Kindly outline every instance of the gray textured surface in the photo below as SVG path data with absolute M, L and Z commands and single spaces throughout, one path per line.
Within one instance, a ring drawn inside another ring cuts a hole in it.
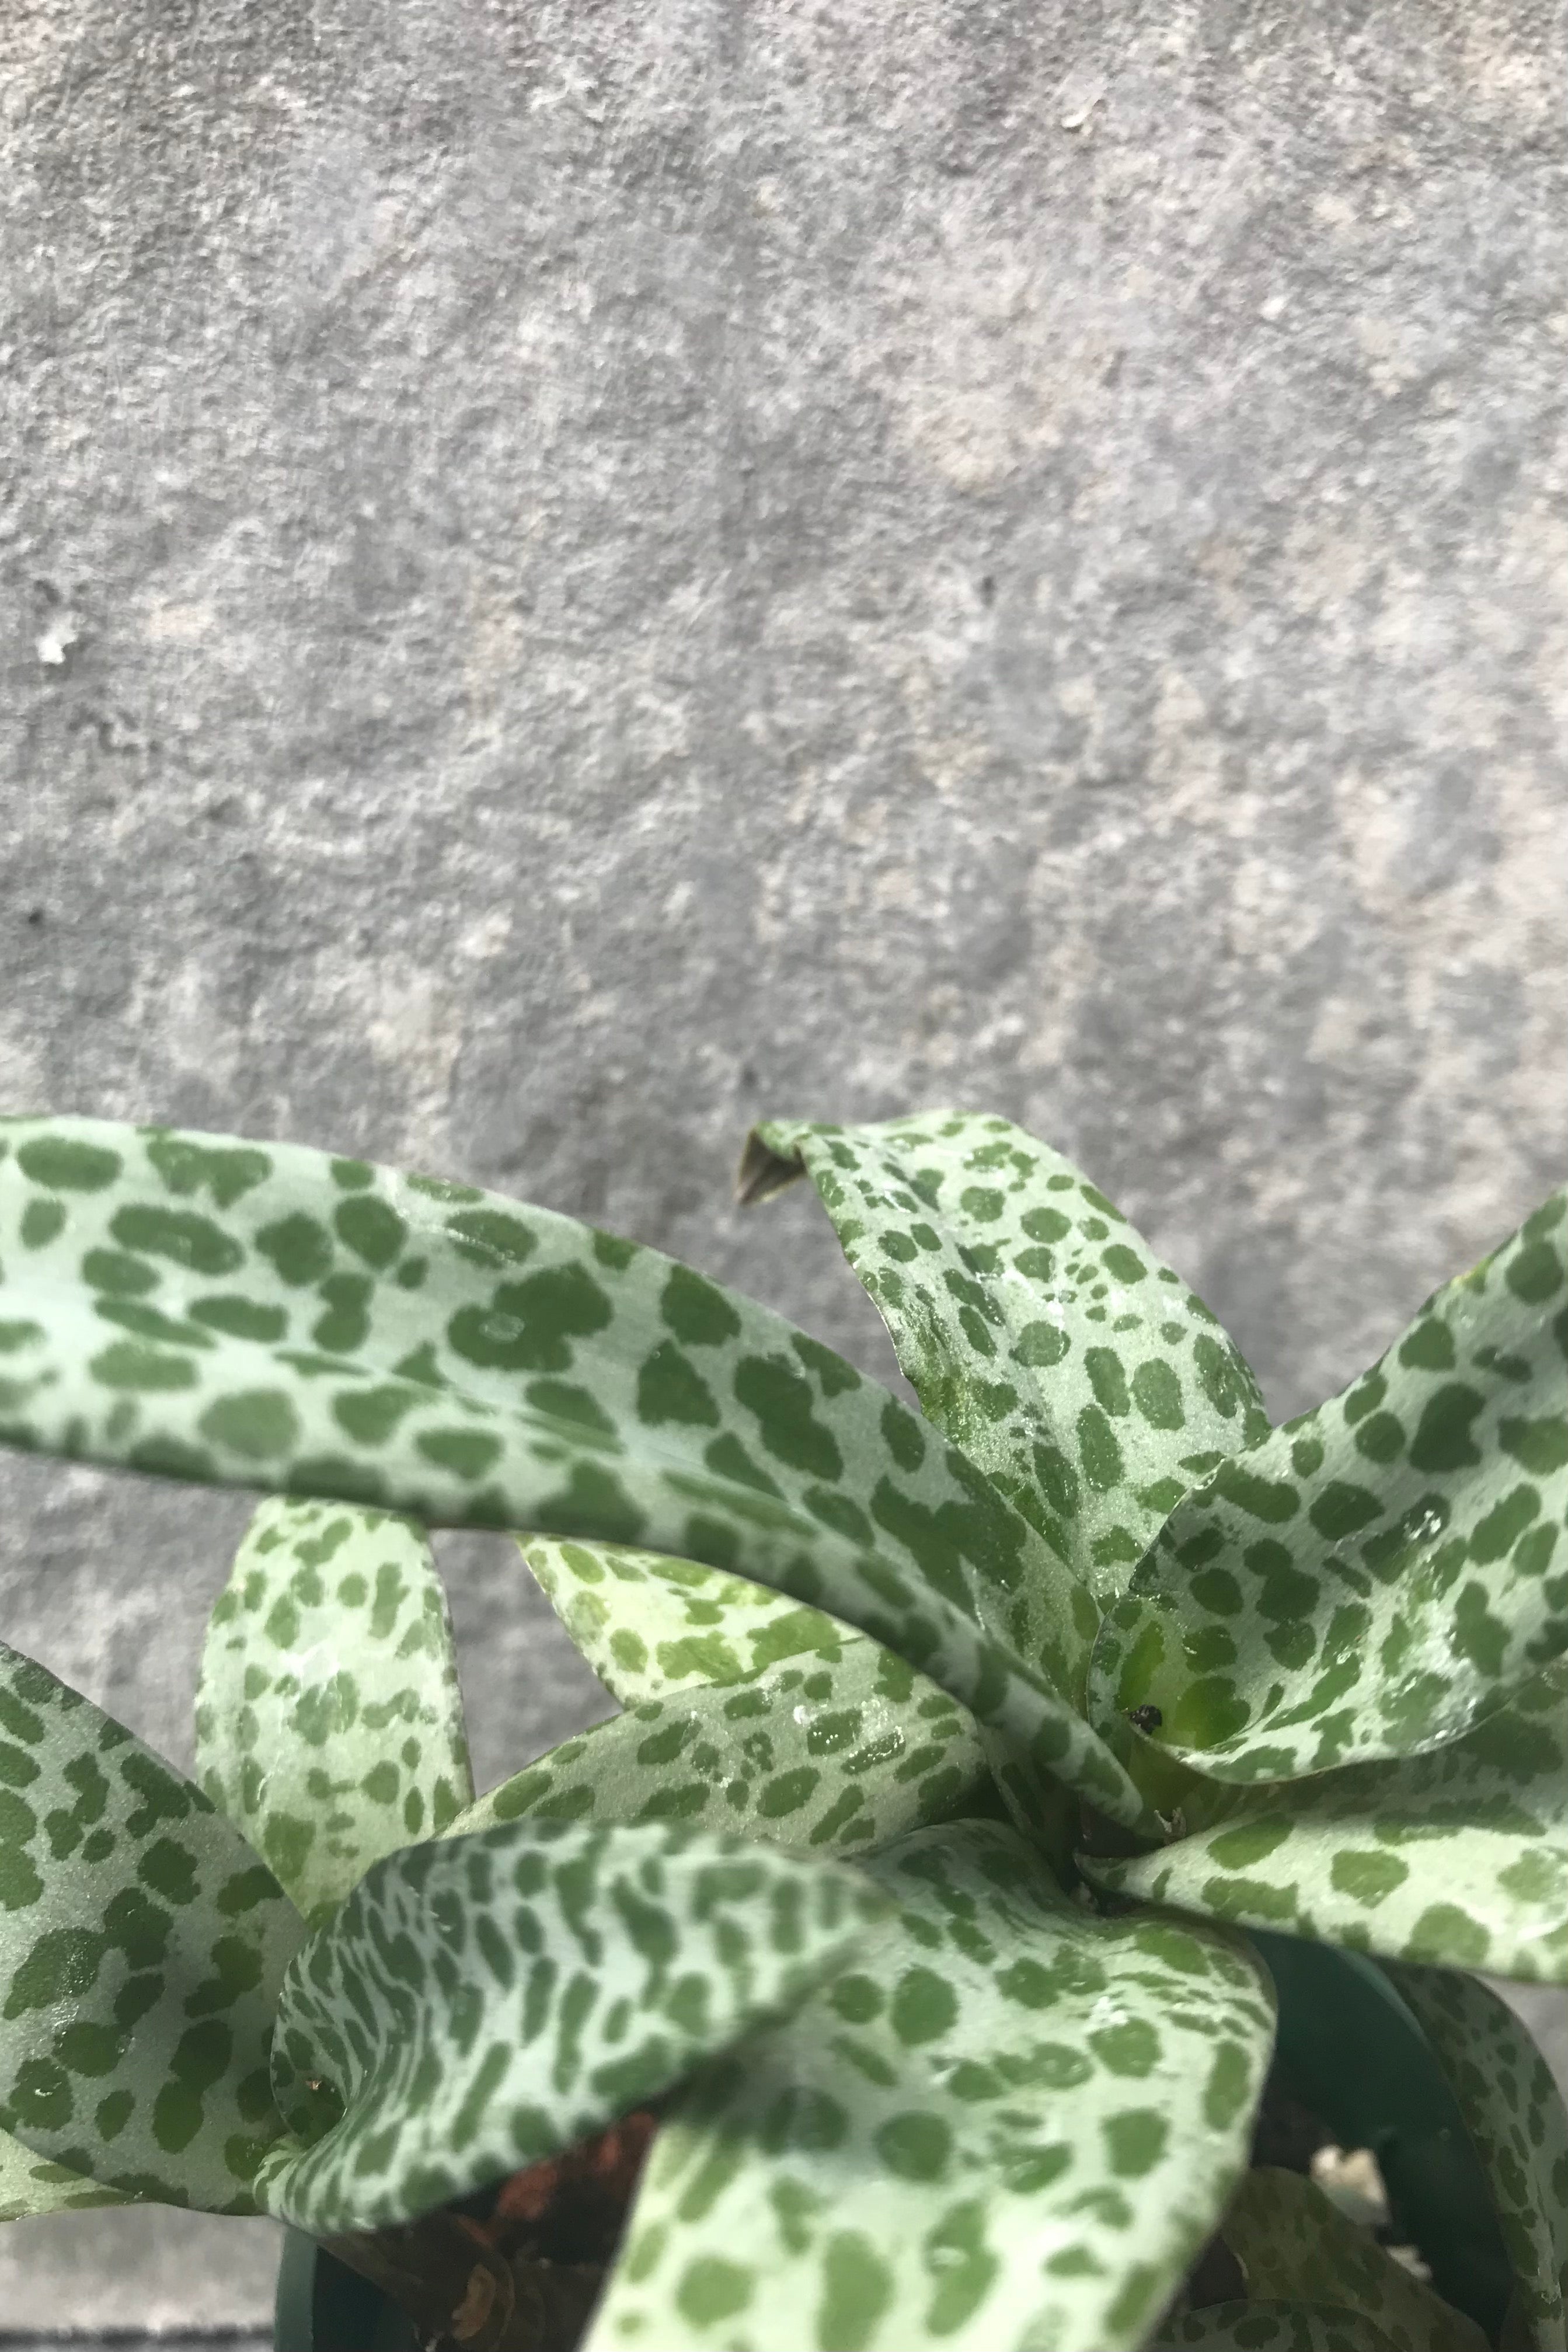
M 142 2328 L 150 2335 L 197 2334 L 256 2323 L 270 2311 L 282 2231 L 276 2224 L 150 2210 L 98 2212 L 12 2223 L 0 2230 L 0 2345 L 10 2352 L 10 2336 L 58 2332 L 65 2327 L 119 2335 Z
M 726 1204 L 739 1134 L 761 1110 L 875 1115 L 949 1099 L 1001 1108 L 1078 1155 L 1233 1323 L 1282 1412 L 1342 1382 L 1417 1304 L 1562 1180 L 1567 1141 L 1563 723 L 1568 715 L 1568 37 L 1558 8 L 1524 0 L 1320 0 L 1301 10 L 1225 1 L 583 0 L 5 0 L 0 46 L 6 194 L 0 223 L 0 1098 L 293 1136 L 466 1175 L 653 1239 L 759 1292 L 875 1368 L 881 1339 L 804 1198 L 743 1225 Z M 3 1466 L 5 1629 L 181 1756 L 200 1623 L 243 1507 L 26 1464 Z M 449 1551 L 482 1770 L 493 1777 L 595 1703 L 497 1544 Z

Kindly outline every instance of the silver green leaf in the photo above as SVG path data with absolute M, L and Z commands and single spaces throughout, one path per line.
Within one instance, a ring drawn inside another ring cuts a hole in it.
M 271 2152 L 257 2183 L 266 2210 L 317 2235 L 388 2226 L 412 2218 L 603 2127 L 765 2020 L 789 2009 L 847 1957 L 887 1905 L 860 1873 L 678 1825 L 632 1827 L 521 1822 L 405 1850 L 380 1861 L 290 1969 L 282 1990 L 272 2063 L 277 2096 L 297 2140 Z
M 129 2195 L 231 2212 L 255 2211 L 250 2184 L 266 2148 L 283 2128 L 268 2086 L 268 2060 L 277 1991 L 305 1927 L 269 1872 L 205 1795 L 101 1711 L 35 1663 L 0 1645 L 0 2127 L 37 2155 Z
M 1077 1710 L 1078 1635 L 1068 1614 L 1021 1658 L 1007 1630 L 1019 1595 L 1050 1583 L 1043 1541 L 967 1456 L 843 1360 L 778 1318 L 652 1251 L 510 1200 L 293 1148 L 61 1118 L 0 1122 L 1 1441 L 163 1474 L 358 1501 L 437 1524 L 470 1522 L 650 1545 L 772 1583 L 868 1630 L 1116 1819 L 1148 1825 L 1151 1817 L 1125 1771 Z
M 857 1636 L 836 1653 L 820 1649 L 732 1684 L 701 1685 L 664 1699 L 650 1699 L 568 1741 L 481 1798 L 456 1824 L 459 1831 L 514 1819 L 644 1822 L 676 1820 L 816 1853 L 865 1853 L 921 1825 L 971 1809 L 995 1810 L 988 1767 L 972 1717 L 892 1652 Z
M 742 1191 L 760 1199 L 805 1172 L 827 1210 L 848 1260 L 879 1309 L 927 1418 L 956 1439 L 1042 1532 L 1064 1574 L 1093 1598 L 1077 1604 L 1076 1621 L 1091 1640 L 1100 1604 L 1119 1593 L 1181 1496 L 1223 1455 L 1260 1441 L 1269 1426 L 1255 1378 L 1209 1310 L 1069 1160 L 1001 1118 L 938 1112 L 867 1127 L 770 1122 L 754 1130 L 742 1168 Z
M 1318 2303 L 1255 2301 L 1251 2299 L 1211 2305 L 1167 2320 L 1149 2352 L 1394 2352 L 1388 2336 L 1363 2315 Z
M 917 1832 L 867 1865 L 898 1913 L 866 1937 L 852 1966 L 787 2020 L 693 2078 L 660 2132 L 633 2212 L 629 2237 L 589 2336 L 591 2352 L 679 2343 L 685 2352 L 798 2352 L 803 2344 L 889 2352 L 931 2344 L 970 2352 L 1048 2345 L 1057 2352 L 1112 2352 L 1140 2345 L 1215 2225 L 1247 2158 L 1250 2119 L 1272 2046 L 1272 1997 L 1252 1957 L 1225 1938 L 1151 1916 L 1100 1919 L 1065 1899 L 1037 1855 L 1005 1824 L 969 1822 Z
M 580 1543 L 524 1535 L 518 1539 L 528 1566 L 583 1656 L 616 1698 L 626 1706 L 690 1692 L 702 1685 L 735 1685 L 785 1661 L 805 1664 L 816 1658 L 837 1667 L 850 1645 L 869 1640 L 856 1629 L 773 1588 L 691 1561 L 620 1545 Z
M 1562 1526 L 1568 1502 L 1568 1194 L 1556 1194 L 1489 1258 L 1436 1295 L 1374 1367 L 1342 1394 L 1222 1465 L 1176 1509 L 1100 1632 L 1090 1674 L 1090 1716 L 1109 1725 L 1142 1705 L 1161 1709 L 1160 1742 L 1201 1773 L 1231 1781 L 1280 1780 L 1356 1761 L 1422 1752 L 1463 1735 L 1568 1645 L 1568 1550 Z
M 7 2134 L 0 2131 L 0 2222 L 40 2216 L 54 2212 L 138 2201 L 123 2193 L 103 2187 L 80 2173 L 39 2157 Z
M 1305 2176 L 1274 2168 L 1257 2168 L 1247 2174 L 1225 2218 L 1223 2235 L 1246 2274 L 1249 2296 L 1263 2300 L 1327 2302 L 1358 2313 L 1375 2323 L 1395 2352 L 1487 2352 L 1486 2339 L 1474 2322 L 1450 2306 L 1346 2216 Z
M 1152 1853 L 1121 1862 L 1083 1858 L 1083 1867 L 1099 1885 L 1220 1920 L 1311 1937 L 1392 1959 L 1488 1970 L 1507 1978 L 1568 1983 L 1568 1665 L 1541 1675 L 1460 1741 L 1398 1761 L 1349 1767 L 1294 1784 L 1252 1790 L 1211 1790 L 1228 1803 L 1220 1819 Z
M 1521 2307 L 1520 2316 L 1531 2352 L 1564 2352 L 1568 2345 L 1568 2115 L 1552 2074 L 1521 2020 L 1485 1985 L 1460 1972 L 1401 1968 L 1392 1972 L 1400 1991 L 1424 2028 L 1454 2089 L 1488 2180 L 1515 2275 Z
M 214 1611 L 204 1653 L 196 1713 L 196 1772 L 207 1794 L 261 1853 L 308 1922 L 318 1926 L 383 1853 L 448 1828 L 474 1794 L 445 1594 L 426 1537 L 405 1520 L 358 1507 L 276 1498 L 259 1506 Z

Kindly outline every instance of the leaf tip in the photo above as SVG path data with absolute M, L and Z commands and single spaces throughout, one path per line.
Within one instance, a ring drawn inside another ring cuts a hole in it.
M 798 1151 L 782 1153 L 766 1139 L 767 1129 L 757 1126 L 746 1137 L 736 1177 L 735 1200 L 742 1207 L 756 1205 L 780 1192 L 805 1174 L 805 1162 Z

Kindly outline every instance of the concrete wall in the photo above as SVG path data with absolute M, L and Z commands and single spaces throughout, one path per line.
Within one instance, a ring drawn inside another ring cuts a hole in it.
M 1076 1153 L 1231 1321 L 1283 1412 L 1343 1382 L 1419 1302 L 1561 1181 L 1568 1131 L 1563 720 L 1568 715 L 1568 41 L 1558 9 L 1527 0 L 5 0 L 0 46 L 6 194 L 0 223 L 0 1099 L 300 1138 L 508 1188 L 661 1244 L 766 1297 L 875 1369 L 885 1344 L 805 1197 L 742 1222 L 727 1202 L 739 1137 L 763 1110 L 871 1116 L 946 1101 L 999 1108 Z M 24 1463 L 1 1465 L 3 1628 L 182 1759 L 197 1643 L 243 1505 Z M 492 1778 L 604 1702 L 490 1542 L 447 1546 L 482 1771 Z M 56 2311 L 68 2237 L 11 2242 Z

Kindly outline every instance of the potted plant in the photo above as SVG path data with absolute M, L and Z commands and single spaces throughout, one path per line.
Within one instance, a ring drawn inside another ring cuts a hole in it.
M 921 1413 L 766 1310 L 648 1249 L 474 1190 L 304 1150 L 66 1118 L 0 1128 L 0 1438 L 16 1445 L 267 1493 L 212 1618 L 197 1703 L 198 1787 L 32 1661 L 0 1654 L 0 2210 L 158 2199 L 289 2221 L 279 2352 L 588 2345 L 592 2352 L 891 2352 L 891 2347 L 1559 2347 L 1564 2344 L 1568 2118 L 1523 2027 L 1470 1970 L 1551 1982 L 1568 1977 L 1568 1200 L 1560 1195 L 1423 1312 L 1344 1396 L 1271 1430 L 1249 1370 L 1207 1310 L 1068 1162 L 1001 1119 L 938 1114 L 878 1127 L 764 1127 L 742 1163 L 747 1198 L 808 1176 L 889 1329 Z M 523 1557 L 624 1711 L 481 1796 L 471 1786 L 445 1607 L 423 1530 L 462 1522 L 518 1530 Z M 1328 2136 L 1373 2148 L 1425 2279 L 1342 2212 L 1302 2167 Z

